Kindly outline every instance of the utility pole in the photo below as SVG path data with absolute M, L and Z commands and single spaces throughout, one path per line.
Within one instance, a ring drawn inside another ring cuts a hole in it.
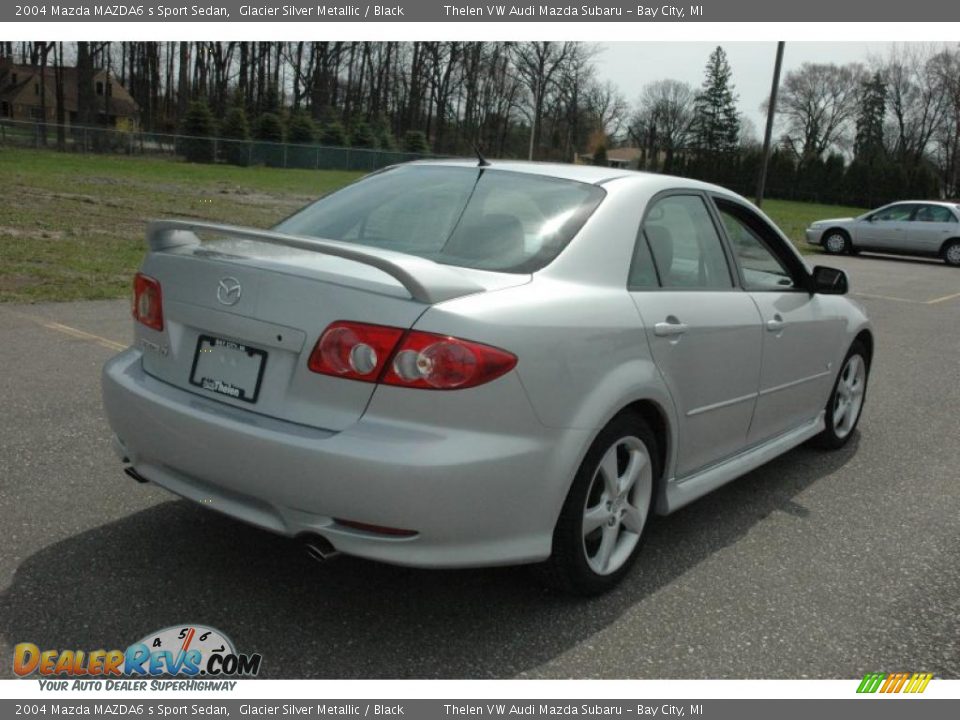
M 764 196 L 767 172 L 769 162 L 773 123 L 776 110 L 777 98 L 785 41 L 778 41 L 777 50 L 765 131 L 761 165 L 756 192 L 755 204 L 760 208 Z

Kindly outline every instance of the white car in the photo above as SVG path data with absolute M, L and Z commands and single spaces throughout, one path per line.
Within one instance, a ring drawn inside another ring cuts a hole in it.
M 821 246 L 830 254 L 856 254 L 862 251 L 872 251 L 885 253 L 918 255 L 941 258 L 949 265 L 960 268 L 960 205 L 954 202 L 907 201 L 890 204 L 854 218 L 841 218 L 816 221 L 805 231 L 808 244 Z
M 831 449 L 847 443 L 860 417 L 875 343 L 861 306 L 848 299 L 845 273 L 821 266 L 812 270 L 773 223 L 744 199 L 722 188 L 686 179 L 607 168 L 506 162 L 430 161 L 386 169 L 325 197 L 268 231 L 187 221 L 156 221 L 148 228 L 149 252 L 134 282 L 135 343 L 103 368 L 103 398 L 126 473 L 256 526 L 303 540 L 317 558 L 343 553 L 406 566 L 451 567 L 535 563 L 559 586 L 588 595 L 608 589 L 628 572 L 652 513 L 667 514 L 809 439 Z

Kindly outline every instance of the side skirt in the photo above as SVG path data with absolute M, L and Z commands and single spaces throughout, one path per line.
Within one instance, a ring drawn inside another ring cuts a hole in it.
M 825 428 L 825 414 L 822 410 L 817 417 L 809 422 L 774 438 L 682 479 L 669 481 L 666 485 L 663 504 L 659 509 L 662 514 L 671 513 L 708 493 L 764 464 L 815 436 Z

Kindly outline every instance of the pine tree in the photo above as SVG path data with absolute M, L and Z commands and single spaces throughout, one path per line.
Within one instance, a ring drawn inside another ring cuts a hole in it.
M 884 126 L 886 102 L 886 84 L 881 74 L 877 72 L 870 79 L 862 81 L 858 113 L 856 121 L 855 158 L 860 161 L 872 164 L 882 155 L 884 148 Z
M 221 125 L 220 136 L 225 140 L 221 145 L 222 158 L 231 164 L 245 166 L 249 161 L 249 127 L 245 111 L 241 106 L 234 106 L 227 112 Z
M 716 154 L 732 152 L 737 148 L 740 126 L 740 120 L 736 105 L 738 97 L 734 92 L 735 88 L 731 81 L 732 73 L 726 54 L 722 47 L 718 46 L 710 55 L 705 70 L 705 79 L 695 102 L 693 128 L 693 144 L 701 153 Z
M 188 162 L 195 162 L 208 163 L 214 161 L 214 143 L 210 139 L 215 133 L 216 123 L 209 107 L 204 101 L 194 101 L 189 106 L 181 127 L 181 133 L 186 136 L 181 142 L 181 149 Z

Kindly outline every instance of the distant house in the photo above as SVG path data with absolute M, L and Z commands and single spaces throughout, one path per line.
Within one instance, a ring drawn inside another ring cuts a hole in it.
M 54 67 L 43 68 L 44 77 L 41 83 L 41 68 L 35 66 L 14 64 L 9 58 L 0 58 L 0 119 L 28 121 L 38 121 L 44 116 L 47 123 L 55 123 L 57 119 L 56 80 Z M 97 113 L 95 124 L 113 127 L 119 124 L 136 126 L 139 114 L 139 105 L 113 75 L 102 69 L 94 72 L 93 81 Z M 62 71 L 63 82 L 64 120 L 67 124 L 76 124 L 78 113 L 78 73 L 76 67 L 64 67 Z
M 642 154 L 642 149 L 634 147 L 623 147 L 607 149 L 607 164 L 611 167 L 625 169 L 636 169 Z M 575 161 L 581 164 L 593 164 L 593 154 L 579 154 Z

